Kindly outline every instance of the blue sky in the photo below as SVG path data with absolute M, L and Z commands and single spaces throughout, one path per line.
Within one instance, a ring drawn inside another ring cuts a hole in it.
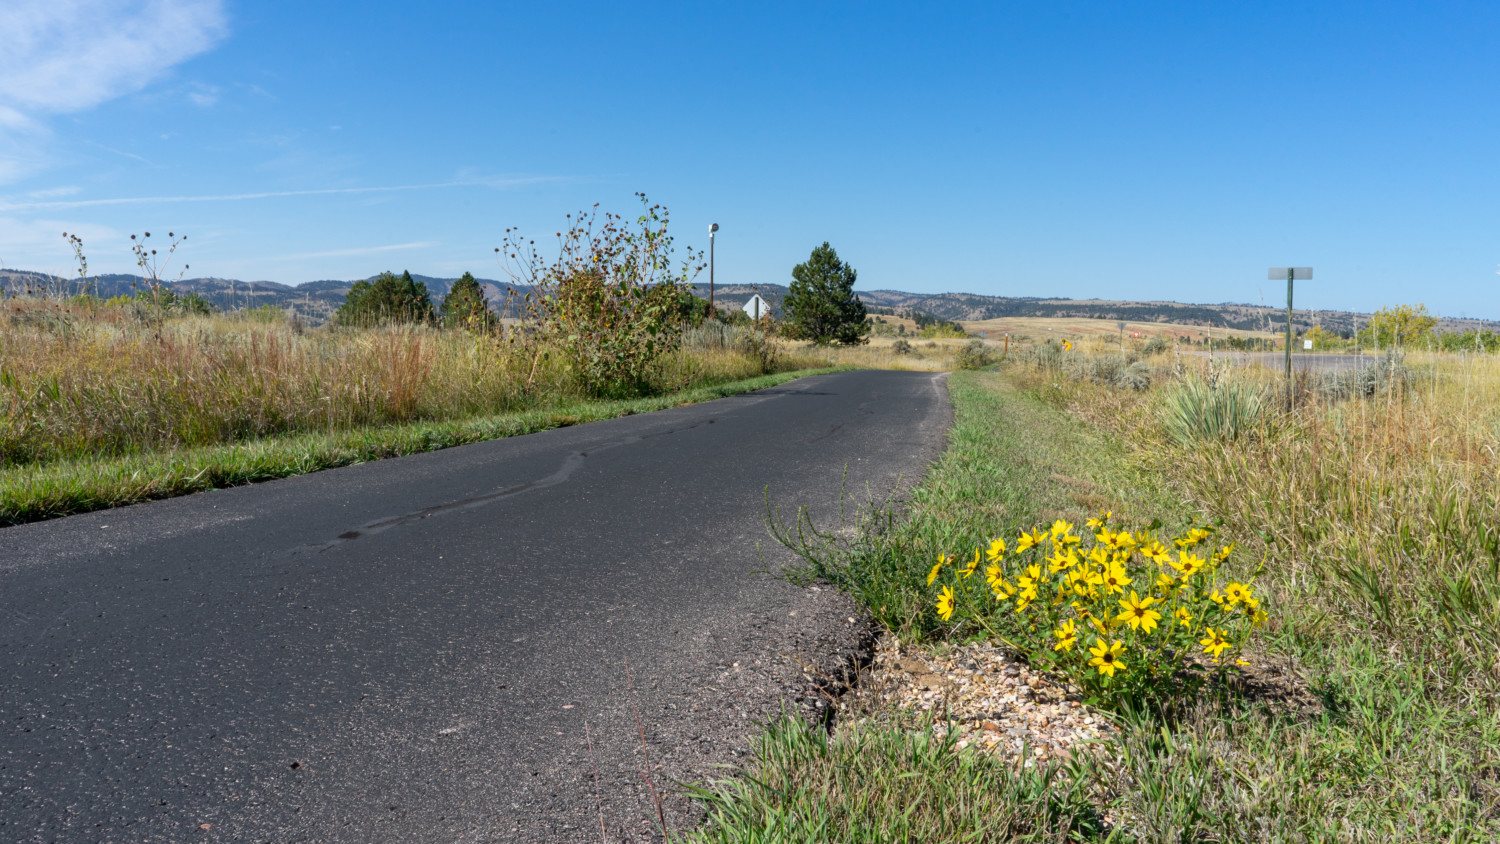
M 631 213 L 636 190 L 670 207 L 679 244 L 707 247 L 707 224 L 718 221 L 717 276 L 722 283 L 788 282 L 791 267 L 826 239 L 860 272 L 859 289 L 1282 304 L 1284 286 L 1265 280 L 1268 265 L 1313 265 L 1316 279 L 1298 286 L 1299 307 L 1360 310 L 1421 301 L 1440 314 L 1500 318 L 1500 170 L 1495 155 L 1500 118 L 1500 4 L 1352 2 L 878 4 L 546 3 L 318 4 L 205 0 L 7 0 L 0 8 L 0 265 L 73 274 L 63 230 L 82 234 L 94 272 L 130 271 L 129 233 L 186 231 L 189 274 L 295 283 L 405 269 L 427 275 L 501 277 L 492 255 L 507 225 L 550 236 L 567 212 L 591 205 Z

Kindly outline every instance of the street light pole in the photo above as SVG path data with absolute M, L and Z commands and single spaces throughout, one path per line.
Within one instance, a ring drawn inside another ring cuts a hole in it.
M 710 318 L 716 318 L 716 311 L 714 305 L 714 248 L 715 234 L 719 228 L 718 223 L 712 223 L 709 230 L 710 238 Z

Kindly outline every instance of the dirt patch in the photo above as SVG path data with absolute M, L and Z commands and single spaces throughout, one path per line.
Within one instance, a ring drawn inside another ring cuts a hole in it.
M 957 746 L 1028 764 L 1068 758 L 1086 746 L 1115 735 L 1116 729 L 1101 713 L 1084 704 L 1056 680 L 1031 669 L 1007 651 L 991 645 L 940 646 L 930 651 L 903 646 L 889 635 L 880 641 L 873 661 L 853 693 L 838 702 L 839 718 L 854 721 L 889 718 L 931 723 L 936 734 L 958 731 Z

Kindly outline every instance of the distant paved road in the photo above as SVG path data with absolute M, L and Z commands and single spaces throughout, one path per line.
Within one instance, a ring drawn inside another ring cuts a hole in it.
M 1342 371 L 1353 370 L 1376 362 L 1376 356 L 1314 353 L 1293 353 L 1292 358 L 1293 368 L 1300 371 Z M 1239 365 L 1259 365 L 1275 369 L 1285 369 L 1285 352 L 1214 352 L 1213 358 L 1226 358 Z M 1206 358 L 1210 355 L 1200 350 L 1186 353 Z
M 738 757 L 757 720 L 776 714 L 796 660 L 840 644 L 850 607 L 842 596 L 795 588 L 760 571 L 787 558 L 764 529 L 765 491 L 783 508 L 806 504 L 827 521 L 836 511 L 840 488 L 884 495 L 902 475 L 918 477 L 940 449 L 949 416 L 942 376 L 928 373 L 854 372 L 809 378 L 743 397 L 0 530 L 0 842 L 350 841 L 355 842 L 598 840 L 594 768 L 612 835 L 637 837 L 650 811 L 625 668 L 628 660 L 659 786 L 672 776 L 701 776 Z M 668 802 L 669 822 L 691 820 L 679 799 Z

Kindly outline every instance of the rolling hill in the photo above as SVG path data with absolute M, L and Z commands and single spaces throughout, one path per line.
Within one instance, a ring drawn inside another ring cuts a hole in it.
M 1047 318 L 1090 319 L 1277 332 L 1285 330 L 1285 309 L 1237 303 L 1202 304 L 1161 301 L 1141 302 L 1034 297 L 1004 297 L 967 293 L 921 294 L 892 290 L 856 291 L 870 310 L 897 313 L 914 310 L 959 323 L 1011 318 Z M 270 281 L 245 281 L 207 277 L 181 280 L 172 286 L 179 291 L 197 293 L 224 310 L 269 305 L 294 310 L 313 323 L 326 321 L 342 302 L 353 281 L 321 280 L 293 286 Z M 72 293 L 81 291 L 80 281 L 31 271 L 0 268 L 0 290 L 10 296 L 27 290 Z M 722 308 L 738 308 L 757 292 L 779 313 L 788 287 L 778 284 L 722 284 L 715 287 L 715 302 Z M 1339 334 L 1355 331 L 1369 320 L 1369 313 L 1297 310 L 1292 321 L 1299 332 L 1317 325 Z M 113 274 L 93 278 L 95 293 L 104 296 L 127 295 L 144 285 L 140 276 Z M 490 302 L 499 311 L 510 291 L 521 293 L 525 289 L 492 279 L 478 279 Z M 1500 330 L 1500 321 L 1440 317 L 1439 328 L 1445 331 L 1477 329 Z M 424 284 L 438 302 L 457 279 L 412 275 Z M 707 284 L 698 284 L 696 294 L 707 299 Z

